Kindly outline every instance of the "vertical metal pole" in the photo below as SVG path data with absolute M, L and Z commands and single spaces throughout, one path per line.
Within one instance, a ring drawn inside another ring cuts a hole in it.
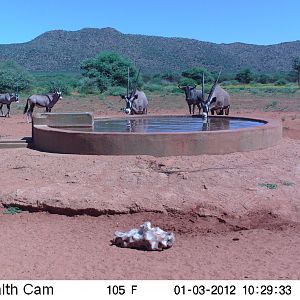
M 204 103 L 205 101 L 205 97 L 204 82 L 204 71 L 202 74 L 202 97 Z
M 128 72 L 127 76 L 128 74 L 127 88 L 127 99 L 129 95 L 129 90 L 130 86 L 128 85 L 130 85 L 129 78 L 129 73 L 130 71 L 128 66 Z

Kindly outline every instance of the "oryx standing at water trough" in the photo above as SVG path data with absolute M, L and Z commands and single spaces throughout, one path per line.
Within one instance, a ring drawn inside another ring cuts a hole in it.
M 184 91 L 186 96 L 186 100 L 189 108 L 189 113 L 194 115 L 195 110 L 195 106 L 197 106 L 199 110 L 199 115 L 201 111 L 201 104 L 203 101 L 203 94 L 200 90 L 196 90 L 196 86 L 189 86 L 191 85 L 186 86 L 182 86 L 178 85 L 178 87 Z M 192 107 L 193 105 L 193 109 Z
M 4 117 L 9 117 L 10 115 L 10 106 L 12 102 L 16 102 L 17 103 L 19 102 L 18 95 L 17 93 L 11 93 L 13 94 L 6 93 L 4 94 L 0 94 L 0 109 L 2 117 L 4 115 L 3 112 L 2 108 L 5 103 L 7 106 L 7 112 Z
M 217 115 L 224 115 L 224 113 L 229 116 L 230 102 L 230 97 L 228 93 L 218 84 L 218 80 L 221 72 L 219 72 L 219 74 L 216 80 L 211 89 L 207 100 L 202 102 L 203 114 L 205 118 L 208 116 L 209 109 L 210 110 L 212 115 L 216 112 Z M 203 75 L 202 88 L 204 94 L 204 73 Z
M 62 98 L 62 94 L 60 91 L 56 91 L 53 93 L 51 93 L 43 95 L 33 95 L 28 98 L 24 110 L 24 115 L 27 111 L 27 120 L 28 122 L 32 121 L 32 116 L 33 110 L 35 106 L 41 107 L 45 107 L 46 108 L 46 112 L 51 112 L 51 110 L 58 100 Z
M 125 95 L 120 95 L 122 99 L 126 100 L 126 104 L 125 113 L 128 114 L 132 115 L 137 114 L 147 114 L 148 102 L 147 98 L 144 92 L 142 91 L 138 91 L 137 88 L 138 79 L 140 71 L 140 69 L 138 73 L 133 90 L 129 93 L 129 68 L 128 71 L 128 77 L 127 94 Z

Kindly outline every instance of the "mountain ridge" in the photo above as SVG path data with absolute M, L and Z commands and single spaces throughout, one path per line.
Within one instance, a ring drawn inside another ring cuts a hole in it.
M 103 51 L 110 51 L 120 53 L 133 61 L 136 65 L 141 67 L 144 73 L 157 73 L 171 71 L 181 71 L 196 66 L 202 66 L 212 71 L 216 71 L 221 68 L 227 72 L 236 72 L 249 66 L 253 71 L 269 73 L 286 72 L 292 70 L 292 62 L 294 58 L 300 56 L 300 41 L 286 42 L 270 45 L 259 45 L 236 42 L 227 44 L 223 43 L 219 44 L 180 37 L 172 37 L 152 36 L 137 34 L 124 34 L 114 28 L 108 27 L 104 28 L 84 28 L 76 31 L 56 30 L 48 31 L 25 43 L 5 44 L 0 45 L 0 60 L 13 60 L 23 66 L 30 71 L 48 72 L 73 71 L 79 71 L 81 62 L 94 56 Z

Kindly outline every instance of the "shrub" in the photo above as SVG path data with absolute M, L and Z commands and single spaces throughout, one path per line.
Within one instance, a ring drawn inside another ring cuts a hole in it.
M 285 79 L 283 78 L 279 79 L 274 83 L 276 86 L 280 86 L 285 85 L 289 82 Z
M 265 74 L 261 74 L 257 76 L 255 80 L 255 81 L 259 83 L 264 84 L 272 82 L 272 77 L 269 75 Z
M 224 81 L 223 80 L 222 85 L 226 86 L 227 85 L 237 85 L 240 83 L 236 80 L 227 80 L 229 81 Z
M 244 83 L 249 84 L 254 78 L 253 74 L 250 69 L 246 68 L 248 69 L 245 69 L 236 74 L 236 75 L 235 79 L 242 83 Z
M 97 85 L 96 79 L 84 78 L 80 80 L 78 88 L 78 91 L 83 94 L 94 94 L 99 93 L 99 91 Z
M 101 92 L 106 91 L 109 87 L 114 86 L 127 86 L 128 68 L 129 68 L 131 78 L 135 78 L 137 74 L 137 71 L 130 60 L 116 53 L 105 52 L 100 54 L 96 57 L 91 59 L 86 60 L 81 66 L 83 76 L 96 82 L 97 86 Z
M 184 77 L 180 79 L 179 84 L 179 85 L 184 86 L 190 85 L 191 86 L 197 85 L 197 81 L 193 80 L 195 79 L 189 78 Z
M 205 82 L 210 82 L 214 81 L 212 74 L 209 71 L 202 67 L 194 67 L 192 68 L 182 72 L 182 76 L 193 80 L 197 83 L 200 84 L 202 83 L 202 74 L 204 73 L 205 78 Z
M 5 61 L 0 63 L 0 88 L 1 92 L 8 92 L 17 91 L 28 90 L 32 87 L 33 78 L 26 70 L 16 63 L 12 61 Z
M 144 86 L 144 90 L 151 92 L 159 92 L 163 91 L 163 89 L 162 85 L 158 84 L 145 84 Z
M 108 89 L 105 93 L 106 95 L 117 96 L 121 95 L 121 94 L 125 95 L 126 93 L 126 88 L 118 86 L 111 86 L 113 87 L 109 87 Z

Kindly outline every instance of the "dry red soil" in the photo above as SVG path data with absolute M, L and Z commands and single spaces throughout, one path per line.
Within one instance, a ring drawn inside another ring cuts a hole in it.
M 147 156 L 103 156 L 67 155 L 44 153 L 29 149 L 0 149 L 1 179 L 0 202 L 0 279 L 300 279 L 300 116 L 299 99 L 278 99 L 278 111 L 264 112 L 263 107 L 273 99 L 247 99 L 234 96 L 232 115 L 242 115 L 282 119 L 284 136 L 277 146 L 263 150 L 244 153 L 234 153 L 226 155 L 165 157 L 159 158 Z M 137 227 L 146 220 L 163 229 L 175 232 L 176 240 L 173 248 L 160 252 L 149 252 L 113 247 L 110 242 L 116 230 L 127 230 Z M 120 115 L 119 109 L 122 105 L 117 98 L 109 98 L 106 102 L 95 99 L 75 100 L 68 98 L 56 106 L 54 111 L 91 111 L 98 115 Z M 12 110 L 12 118 L 0 118 L 0 140 L 31 136 L 31 126 L 20 111 Z M 154 98 L 148 110 L 153 114 L 168 113 L 187 113 L 183 97 L 171 99 Z M 14 215 L 4 214 L 9 206 L 19 206 L 23 212 Z

